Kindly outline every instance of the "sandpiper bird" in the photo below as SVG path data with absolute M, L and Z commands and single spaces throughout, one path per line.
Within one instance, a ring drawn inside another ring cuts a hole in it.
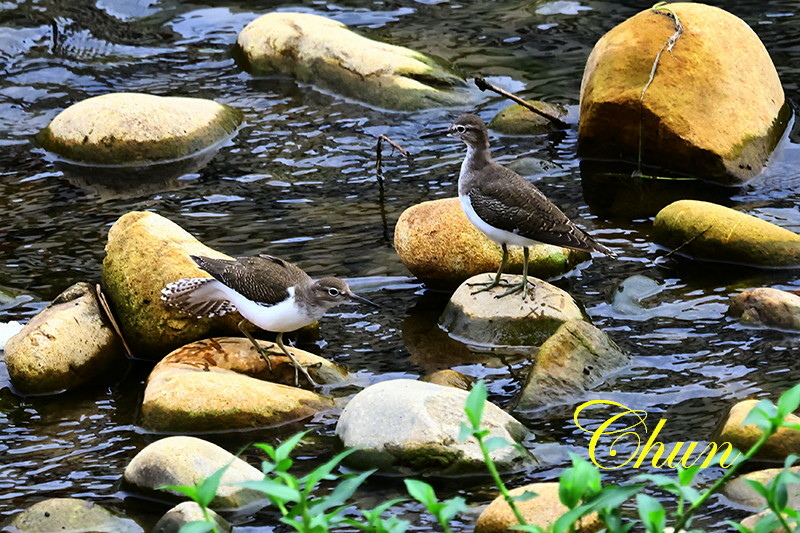
M 312 385 L 316 385 L 306 370 L 284 346 L 282 337 L 284 332 L 294 331 L 317 321 L 331 308 L 351 300 L 377 305 L 354 294 L 343 280 L 333 277 L 326 277 L 315 281 L 296 265 L 269 255 L 252 256 L 230 260 L 191 256 L 198 266 L 213 277 L 181 279 L 168 284 L 162 291 L 162 299 L 185 312 L 198 317 L 221 316 L 229 312 L 239 311 L 244 319 L 238 323 L 240 329 L 271 367 L 271 363 L 265 352 L 248 331 L 244 327 L 247 321 L 265 330 L 277 333 L 276 343 L 283 353 L 288 356 L 295 368 L 295 381 L 299 383 L 298 371 L 302 372 Z
M 524 255 L 523 276 L 522 281 L 496 297 L 501 297 L 522 291 L 523 299 L 526 294 L 529 247 L 540 242 L 590 252 L 596 251 L 614 257 L 613 252 L 597 242 L 587 233 L 576 225 L 531 183 L 518 174 L 495 162 L 490 155 L 488 130 L 481 118 L 474 114 L 463 114 L 451 125 L 446 134 L 460 139 L 467 145 L 467 154 L 462 164 L 458 181 L 458 192 L 461 204 L 469 220 L 492 240 L 500 245 L 503 253 L 500 267 L 493 281 L 483 284 L 484 288 L 476 292 L 488 290 L 501 284 L 501 276 L 507 262 L 509 245 L 523 246 Z

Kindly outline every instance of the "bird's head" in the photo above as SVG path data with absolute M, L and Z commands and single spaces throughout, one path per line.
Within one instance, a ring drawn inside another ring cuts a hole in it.
M 461 140 L 470 146 L 477 147 L 488 145 L 488 134 L 486 126 L 482 119 L 478 116 L 474 114 L 463 114 L 455 120 L 448 130 L 447 135 Z
M 326 277 L 317 281 L 312 285 L 311 289 L 315 301 L 326 310 L 347 302 L 352 301 L 366 303 L 377 308 L 378 305 L 353 293 L 346 282 L 338 278 L 332 277 Z

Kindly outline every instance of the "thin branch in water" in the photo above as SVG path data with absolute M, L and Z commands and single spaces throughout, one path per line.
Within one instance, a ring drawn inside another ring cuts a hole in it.
M 128 358 L 133 358 L 133 353 L 126 341 L 104 294 L 99 284 L 95 285 L 95 293 L 100 307 L 111 328 L 116 334 L 121 341 Z
M 569 127 L 569 125 L 561 119 L 538 108 L 513 94 L 506 91 L 489 83 L 481 76 L 476 76 L 474 79 L 475 85 L 482 91 L 489 90 L 507 98 L 537 114 L 545 118 L 558 127 L 565 129 Z
M 392 148 L 397 150 L 406 157 L 410 157 L 409 152 L 404 149 L 399 145 L 384 134 L 380 134 L 377 139 L 376 150 L 376 173 L 380 181 L 383 177 L 382 170 L 382 150 L 384 141 L 388 143 Z

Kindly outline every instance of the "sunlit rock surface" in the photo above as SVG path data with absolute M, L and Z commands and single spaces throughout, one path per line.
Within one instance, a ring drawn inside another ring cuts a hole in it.
M 10 528 L 3 530 L 19 533 L 46 533 L 66 531 L 132 533 L 140 533 L 145 530 L 131 519 L 120 517 L 112 513 L 99 505 L 76 498 L 50 498 L 37 503 L 15 516 L 9 524 Z
M 739 402 L 732 407 L 724 423 L 713 440 L 719 444 L 727 442 L 742 452 L 746 451 L 759 440 L 764 433 L 754 424 L 742 425 L 747 415 L 757 404 L 758 400 L 745 400 Z M 767 440 L 765 444 L 759 451 L 757 456 L 766 459 L 777 461 L 782 461 L 791 454 L 800 454 L 800 431 L 787 428 L 781 428 Z M 790 413 L 785 419 L 794 424 L 800 424 L 800 417 Z
M 738 317 L 741 324 L 788 330 L 800 330 L 800 295 L 791 292 L 770 288 L 758 288 L 744 291 L 732 297 L 728 312 L 731 316 Z

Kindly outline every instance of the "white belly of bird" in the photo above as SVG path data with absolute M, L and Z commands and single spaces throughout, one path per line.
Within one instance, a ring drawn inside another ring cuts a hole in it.
M 514 245 L 527 247 L 539 244 L 539 242 L 508 231 L 493 227 L 481 219 L 475 211 L 471 204 L 469 196 L 465 194 L 459 196 L 462 207 L 469 221 L 493 241 L 499 244 Z
M 294 331 L 310 324 L 322 317 L 311 316 L 304 308 L 295 305 L 294 300 L 290 298 L 272 306 L 263 306 L 249 300 L 237 292 L 219 282 L 219 289 L 225 293 L 227 299 L 235 306 L 242 316 L 260 328 L 272 332 L 287 332 Z M 294 294 L 294 287 L 288 289 L 291 298 Z

